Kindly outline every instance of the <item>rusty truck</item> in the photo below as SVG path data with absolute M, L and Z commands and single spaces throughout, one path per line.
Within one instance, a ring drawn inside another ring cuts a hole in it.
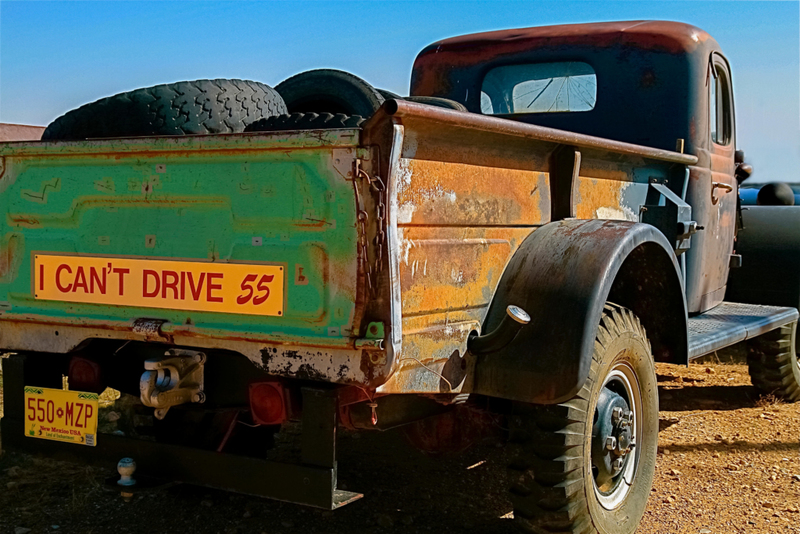
M 797 401 L 800 381 L 794 342 L 796 308 L 724 301 L 729 271 L 748 259 L 737 254 L 738 186 L 751 172 L 737 148 L 731 68 L 716 40 L 698 28 L 675 22 L 637 21 L 512 29 L 446 39 L 426 47 L 415 60 L 407 98 L 376 88 L 350 73 L 325 69 L 303 72 L 273 87 L 238 79 L 179 82 L 116 95 L 68 112 L 48 126 L 41 141 L 0 144 L 0 347 L 4 351 L 2 447 L 114 465 L 121 457 L 133 458 L 141 473 L 334 510 L 361 497 L 337 487 L 336 429 L 381 430 L 464 412 L 500 417 L 521 452 L 508 471 L 515 522 L 529 532 L 634 532 L 644 512 L 654 475 L 659 424 L 655 361 L 682 364 L 733 344 L 747 343 L 753 384 L 759 390 Z M 135 411 L 132 429 L 97 432 L 98 396 L 113 390 Z M 301 428 L 296 459 L 269 457 L 276 432 L 290 423 Z M 131 462 L 125 461 L 120 482 L 130 483 Z

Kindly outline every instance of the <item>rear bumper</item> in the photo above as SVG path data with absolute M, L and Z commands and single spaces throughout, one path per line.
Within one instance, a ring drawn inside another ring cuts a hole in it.
M 60 321 L 41 316 L 16 317 L 8 315 L 0 318 L 0 350 L 11 352 L 33 352 L 65 354 L 74 350 L 88 339 L 112 339 L 124 341 L 139 341 L 206 350 L 224 350 L 237 352 L 248 358 L 255 366 L 271 375 L 283 377 L 376 388 L 387 380 L 387 350 L 376 350 L 376 347 L 356 348 L 350 338 L 290 338 L 251 333 L 239 333 L 228 331 L 217 331 L 185 325 L 176 325 L 157 319 L 138 320 L 130 322 L 93 320 L 84 318 L 79 321 Z
M 120 459 L 130 457 L 136 461 L 138 475 L 193 484 L 332 510 L 358 499 L 363 495 L 337 489 L 337 470 L 335 452 L 337 398 L 334 390 L 303 389 L 304 406 L 300 464 L 274 462 L 254 458 L 141 440 L 108 434 L 99 434 L 96 448 L 24 437 L 24 412 L 23 389 L 30 374 L 26 372 L 26 356 L 15 355 L 3 360 L 3 391 L 5 414 L 0 423 L 0 444 L 3 450 L 16 450 L 27 454 L 36 453 L 51 457 L 108 467 L 111 473 Z

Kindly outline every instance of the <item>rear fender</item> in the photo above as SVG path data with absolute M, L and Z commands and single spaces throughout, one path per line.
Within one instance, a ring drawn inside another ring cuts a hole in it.
M 531 323 L 523 328 L 512 342 L 500 351 L 476 357 L 474 392 L 523 402 L 556 403 L 569 399 L 577 393 L 588 376 L 597 329 L 605 302 L 609 300 L 632 310 L 640 319 L 648 334 L 656 360 L 683 363 L 687 362 L 687 315 L 680 268 L 667 239 L 652 225 L 623 221 L 586 220 L 564 220 L 545 225 L 527 238 L 509 263 L 497 288 L 483 328 L 483 332 L 490 332 L 499 324 L 509 303 L 520 306 L 531 315 Z

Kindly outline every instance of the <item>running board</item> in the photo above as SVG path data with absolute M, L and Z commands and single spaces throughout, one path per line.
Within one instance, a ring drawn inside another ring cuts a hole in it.
M 798 310 L 794 308 L 723 302 L 714 308 L 700 315 L 688 319 L 688 357 L 690 361 L 745 340 L 753 338 L 787 324 L 798 321 Z

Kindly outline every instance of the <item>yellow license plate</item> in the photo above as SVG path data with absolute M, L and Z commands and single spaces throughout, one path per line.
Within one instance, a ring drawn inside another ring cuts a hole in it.
M 270 316 L 282 316 L 284 312 L 285 267 L 279 264 L 251 264 L 162 260 L 34 254 L 32 287 L 35 299 L 83 303 Z
M 25 404 L 25 436 L 92 446 L 96 446 L 98 418 L 98 394 L 92 393 L 25 386 L 24 390 Z

